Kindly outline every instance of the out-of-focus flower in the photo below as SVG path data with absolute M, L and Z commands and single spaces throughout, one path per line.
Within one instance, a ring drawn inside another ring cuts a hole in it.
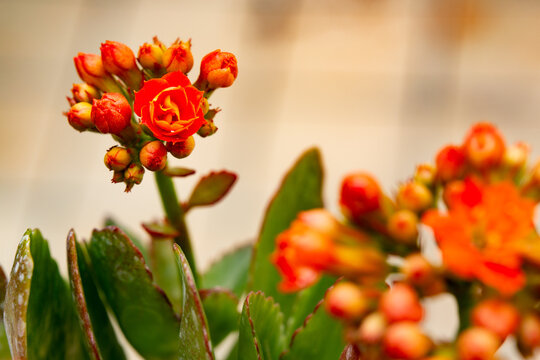
M 117 135 L 121 133 L 124 129 L 130 125 L 132 111 L 128 102 L 124 96 L 118 93 L 105 93 L 100 100 L 93 100 L 92 115 L 92 120 L 98 130 L 102 133 L 109 133 Z
M 520 318 L 517 309 L 509 303 L 498 299 L 490 299 L 481 302 L 473 309 L 471 317 L 474 325 L 488 329 L 498 336 L 501 340 L 501 343 L 508 336 L 514 333 L 518 327 Z
M 411 286 L 403 283 L 396 283 L 382 295 L 379 304 L 379 310 L 385 317 L 389 323 L 406 321 L 419 322 L 423 317 L 423 309 L 421 305 L 417 294 Z
M 66 114 L 68 119 L 69 124 L 75 129 L 81 132 L 87 130 L 94 128 L 94 124 L 91 118 L 92 106 L 91 104 L 85 102 L 81 102 L 73 105 L 68 113 Z
M 195 84 L 200 90 L 209 90 L 228 87 L 233 84 L 238 75 L 238 71 L 237 60 L 234 54 L 222 51 L 218 49 L 206 55 L 201 62 L 200 74 Z
M 272 260 L 283 277 L 280 287 L 282 291 L 296 291 L 309 286 L 316 282 L 322 273 L 326 272 L 358 279 L 363 276 L 370 278 L 382 276 L 385 269 L 385 261 L 383 255 L 369 244 L 367 236 L 341 224 L 329 213 L 321 208 L 300 213 L 289 229 L 280 234 L 276 240 L 276 250 L 272 256 Z
M 415 253 L 406 257 L 400 271 L 404 274 L 407 281 L 414 285 L 424 287 L 422 286 L 427 286 L 435 280 L 436 276 L 435 270 L 433 266 L 429 262 L 421 253 Z
M 379 343 L 382 339 L 388 324 L 383 314 L 379 312 L 372 312 L 364 318 L 358 330 L 358 339 L 362 342 L 368 344 L 375 344 Z
M 79 76 L 82 80 L 91 85 L 96 87 L 104 92 L 121 92 L 121 89 L 109 73 L 104 68 L 101 56 L 94 54 L 79 53 L 74 59 L 75 66 Z
M 450 200 L 448 213 L 432 210 L 425 214 L 422 221 L 433 229 L 436 240 L 441 250 L 444 263 L 449 270 L 465 279 L 477 279 L 505 294 L 513 294 L 525 285 L 525 276 L 521 268 L 523 257 L 531 257 L 527 250 L 534 244 L 538 244 L 538 236 L 533 225 L 534 201 L 521 197 L 516 186 L 507 181 L 491 184 L 486 184 L 472 178 L 467 178 L 462 184 L 462 191 L 455 191 Z
M 340 203 L 343 213 L 350 219 L 357 220 L 367 214 L 378 210 L 381 206 L 382 199 L 383 195 L 379 185 L 375 179 L 367 173 L 360 172 L 348 175 L 342 181 L 340 197 Z
M 470 164 L 479 169 L 487 169 L 499 165 L 503 158 L 505 151 L 505 145 L 504 140 L 496 128 L 491 123 L 478 123 L 471 128 L 465 139 L 463 146 L 464 152 Z
M 432 205 L 433 201 L 433 197 L 429 189 L 423 184 L 415 181 L 411 181 L 401 185 L 398 191 L 396 198 L 398 204 L 401 208 L 408 209 L 415 212 L 420 212 L 426 209 Z
M 457 349 L 460 360 L 492 360 L 497 350 L 501 343 L 497 336 L 492 332 L 481 327 L 471 327 L 460 334 L 457 343 Z
M 100 95 L 99 90 L 92 86 L 86 83 L 81 83 L 79 84 L 74 84 L 71 90 L 73 97 L 76 102 L 83 102 L 92 103 L 93 99 L 98 99 Z
M 190 71 L 193 66 L 194 61 L 193 56 L 191 50 L 191 39 L 186 42 L 177 40 L 177 41 L 164 51 L 162 58 L 163 64 L 167 71 L 168 72 L 174 72 L 179 71 L 186 74 Z
M 418 234 L 418 216 L 410 210 L 404 209 L 397 211 L 389 217 L 387 226 L 389 235 L 396 240 L 401 243 L 409 244 L 413 244 L 416 242 Z
M 387 329 L 383 339 L 383 348 L 386 355 L 393 359 L 412 360 L 419 359 L 426 355 L 430 351 L 432 344 L 428 337 L 424 334 L 422 332 L 417 324 L 413 322 L 405 322 L 392 323 Z
M 139 158 L 143 166 L 147 169 L 151 171 L 159 171 L 165 168 L 167 161 L 167 150 L 164 144 L 160 141 L 153 141 L 144 145 L 141 150 L 139 154 Z
M 437 176 L 443 181 L 447 181 L 456 179 L 460 178 L 464 175 L 466 168 L 466 158 L 462 148 L 458 146 L 448 145 L 439 151 L 436 157 L 436 162 Z
M 349 282 L 340 282 L 330 289 L 328 291 L 325 297 L 325 307 L 329 313 L 338 318 L 349 320 L 354 320 L 359 318 L 366 313 L 369 308 L 369 300 L 361 289 L 353 283 Z
M 153 133 L 155 137 L 161 140 L 173 142 L 181 142 L 186 140 L 197 131 L 205 121 L 202 108 L 203 102 L 203 93 L 192 86 L 188 78 L 182 72 L 178 71 L 167 74 L 161 78 L 146 81 L 142 89 L 135 94 L 134 110 L 137 115 L 141 116 L 141 123 L 147 126 L 149 130 Z
M 100 50 L 104 67 L 106 71 L 117 76 L 124 81 L 124 82 L 131 90 L 137 90 L 141 87 L 143 80 L 143 75 L 137 66 L 133 51 L 126 45 L 122 43 L 114 41 L 107 41 L 101 45 Z
M 526 313 L 522 318 L 519 327 L 517 339 L 521 349 L 526 355 L 530 355 L 534 349 L 540 347 L 540 318 L 537 314 L 533 313 Z

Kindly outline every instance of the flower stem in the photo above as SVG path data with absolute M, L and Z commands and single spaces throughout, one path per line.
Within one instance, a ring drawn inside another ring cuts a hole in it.
M 172 178 L 161 172 L 155 172 L 155 178 L 165 213 L 170 224 L 179 232 L 179 236 L 174 239 L 174 240 L 180 247 L 184 253 L 189 264 L 196 282 L 198 282 L 198 273 L 196 264 L 185 219 L 185 213 L 178 200 L 176 192 Z
M 459 325 L 458 334 L 467 329 L 470 325 L 470 319 L 472 308 L 474 304 L 474 299 L 473 297 L 471 284 L 465 282 L 454 280 L 449 280 L 448 283 L 449 290 L 454 294 L 457 302 L 458 307 L 459 321 Z

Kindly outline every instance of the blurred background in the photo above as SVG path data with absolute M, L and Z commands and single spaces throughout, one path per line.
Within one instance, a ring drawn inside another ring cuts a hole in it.
M 325 198 L 328 207 L 337 213 L 337 195 L 341 178 L 350 171 L 364 169 L 374 174 L 390 193 L 413 172 L 415 164 L 431 160 L 443 144 L 460 142 L 471 123 L 483 120 L 495 122 L 510 143 L 521 139 L 532 144 L 534 160 L 540 152 L 540 41 L 540 5 L 539 1 L 465 0 L 219 0 L 192 1 L 138 0 L 107 1 L 69 0 L 0 0 L 0 164 L 0 266 L 9 271 L 18 241 L 28 226 L 42 229 L 61 268 L 65 269 L 65 238 L 70 227 L 83 239 L 110 213 L 142 234 L 139 223 L 163 216 L 151 173 L 129 194 L 123 193 L 123 186 L 110 184 L 111 175 L 102 163 L 105 152 L 114 143 L 111 137 L 73 131 L 63 114 L 72 83 L 79 82 L 72 60 L 79 51 L 99 54 L 100 43 L 110 39 L 126 43 L 135 50 L 156 35 L 168 45 L 178 37 L 192 40 L 195 65 L 189 77 L 196 80 L 200 58 L 216 48 L 235 53 L 239 61 L 239 77 L 233 87 L 215 92 L 211 103 L 224 109 L 215 119 L 219 130 L 215 136 L 198 140 L 194 153 L 187 160 L 170 160 L 174 165 L 192 167 L 201 175 L 211 170 L 227 169 L 239 173 L 239 180 L 231 194 L 215 207 L 195 210 L 188 216 L 197 257 L 203 268 L 225 250 L 256 237 L 266 206 L 285 172 L 304 149 L 315 145 L 321 149 L 326 170 Z M 175 181 L 182 196 L 188 196 L 197 176 Z M 439 319 L 442 333 L 447 326 L 443 317 Z

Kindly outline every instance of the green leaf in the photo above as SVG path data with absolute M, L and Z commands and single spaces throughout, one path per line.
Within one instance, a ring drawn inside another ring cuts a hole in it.
M 89 352 L 90 357 L 95 360 L 106 359 L 117 360 L 126 359 L 125 355 L 119 343 L 105 308 L 100 298 L 95 284 L 91 276 L 89 264 L 82 246 L 77 242 L 74 231 L 72 230 L 68 233 L 67 244 L 67 255 L 68 267 L 72 296 L 75 303 L 77 312 L 79 319 Z
M 339 358 L 346 344 L 343 339 L 343 325 L 337 320 L 330 317 L 322 305 L 322 300 L 311 315 L 307 317 L 302 327 L 301 327 L 294 332 L 289 349 L 280 359 L 285 360 L 310 359 L 325 360 L 334 360 Z
M 182 360 L 214 360 L 214 356 L 210 339 L 208 327 L 203 308 L 202 302 L 200 298 L 196 287 L 194 278 L 186 258 L 178 245 L 174 243 L 173 247 L 178 269 L 183 287 L 183 312 L 180 330 L 180 336 L 181 350 L 177 359 Z
M 140 252 L 126 235 L 117 228 L 110 227 L 100 231 L 94 230 L 91 240 L 87 245 L 87 251 L 92 265 L 94 278 L 127 339 L 142 356 L 149 359 L 176 359 L 180 346 L 178 335 L 180 328 L 180 320 L 163 291 L 153 283 L 151 274 Z
M 323 206 L 322 195 L 322 189 L 323 173 L 319 151 L 314 148 L 305 152 L 285 177 L 278 191 L 268 207 L 257 244 L 255 245 L 254 254 L 251 264 L 248 286 L 251 290 L 261 290 L 268 296 L 272 297 L 279 303 L 284 314 L 288 317 L 298 294 L 284 294 L 278 291 L 277 286 L 281 279 L 280 275 L 270 260 L 270 254 L 275 250 L 275 239 L 277 235 L 288 228 L 299 212 L 314 208 L 319 208 Z
M 151 266 L 153 270 L 154 279 L 155 283 L 163 289 L 171 302 L 176 313 L 182 313 L 182 290 L 181 281 L 176 262 L 176 258 L 173 251 L 173 240 L 169 238 L 160 238 L 162 239 L 153 238 L 151 244 L 150 252 Z
M 6 291 L 7 283 L 7 279 L 3 270 L 0 266 L 0 360 L 7 360 L 11 359 L 11 356 L 8 342 L 4 326 L 3 318 L 4 310 L 4 302 Z
M 48 245 L 38 230 L 28 230 L 19 244 L 7 289 L 5 303 L 5 325 L 12 352 L 13 358 L 34 360 L 45 359 L 88 359 L 82 336 L 71 297 L 69 287 L 59 273 L 57 264 L 50 256 Z
M 186 211 L 194 207 L 211 205 L 222 199 L 229 191 L 231 189 L 237 178 L 236 174 L 224 170 L 217 172 L 212 172 L 201 178 L 195 187 L 188 201 L 185 206 Z
M 128 229 L 123 225 L 118 223 L 116 220 L 111 217 L 107 217 L 103 226 L 107 227 L 112 226 L 117 227 L 122 230 L 142 254 L 146 262 L 149 263 L 149 256 L 148 252 L 147 247 L 143 241 L 133 234 L 133 232 Z
M 252 292 L 248 294 L 243 307 L 240 321 L 238 347 L 238 360 L 273 360 L 278 359 L 279 355 L 285 348 L 283 314 L 281 313 L 279 305 L 275 303 L 273 299 L 265 297 L 263 293 L 259 292 L 255 293 Z
M 245 290 L 247 281 L 249 266 L 253 249 L 252 245 L 246 245 L 241 247 L 240 247 L 231 252 L 226 254 L 210 266 L 210 267 L 202 277 L 201 284 L 201 288 L 206 289 L 217 287 L 222 287 L 230 290 L 239 297 Z
M 212 343 L 216 346 L 229 334 L 238 328 L 239 314 L 237 310 L 237 306 L 239 300 L 237 296 L 228 290 L 217 288 L 199 291 L 202 300 L 205 313 L 208 320 L 209 327 Z
M 165 175 L 172 177 L 186 177 L 195 174 L 196 171 L 192 169 L 180 167 L 169 167 L 164 170 L 163 171 Z

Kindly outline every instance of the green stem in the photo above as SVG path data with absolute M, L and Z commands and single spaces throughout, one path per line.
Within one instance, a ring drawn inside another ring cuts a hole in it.
M 449 280 L 448 283 L 449 289 L 455 296 L 457 303 L 458 307 L 459 321 L 459 325 L 458 334 L 459 334 L 470 326 L 470 318 L 472 309 L 474 305 L 474 300 L 472 292 L 472 287 L 470 283 L 454 280 Z
M 180 247 L 184 253 L 189 264 L 196 282 L 198 281 L 198 273 L 187 227 L 185 220 L 185 213 L 178 200 L 174 185 L 172 178 L 166 175 L 162 172 L 155 172 L 155 178 L 164 210 L 170 224 L 179 232 L 179 236 L 174 239 L 174 240 Z

